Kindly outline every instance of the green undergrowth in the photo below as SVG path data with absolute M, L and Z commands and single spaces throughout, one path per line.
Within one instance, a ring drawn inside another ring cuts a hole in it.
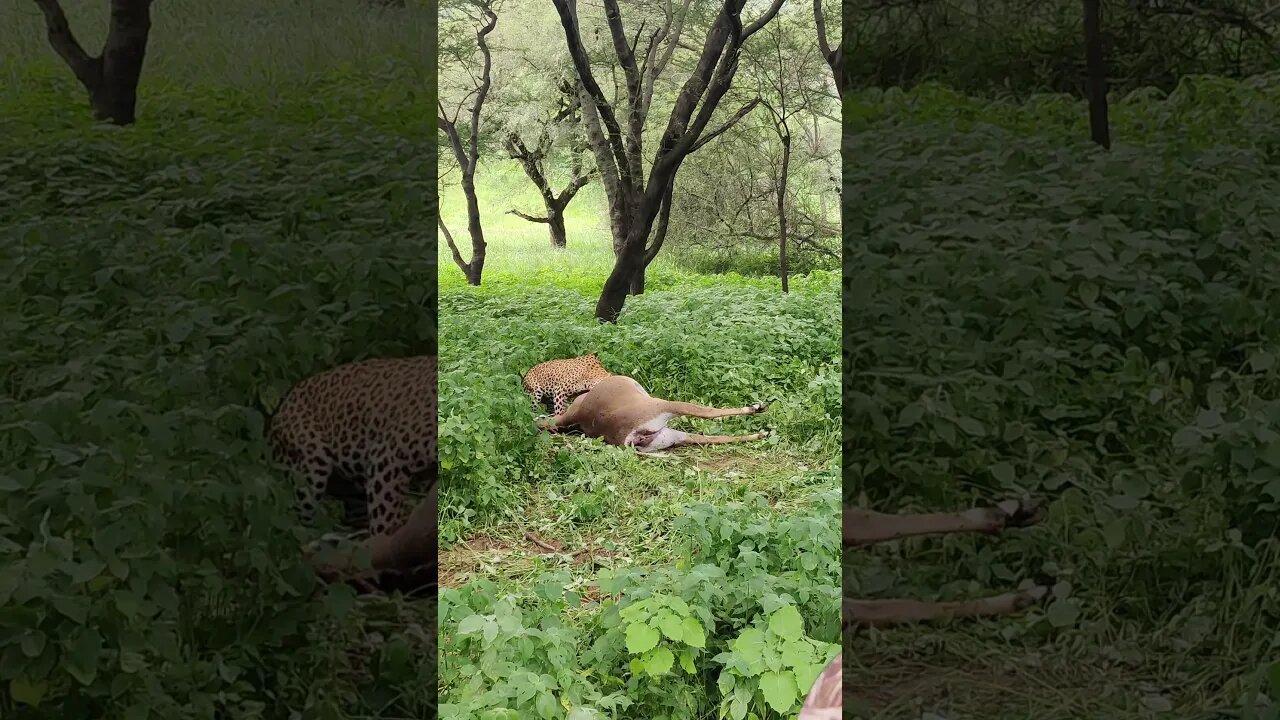
M 432 90 L 353 71 L 336 71 L 274 96 L 246 88 L 145 80 L 139 124 L 126 129 L 94 127 L 67 72 L 34 68 L 24 75 L 22 95 L 7 94 L 0 115 L 0 525 L 0 715 L 6 718 L 421 717 L 434 712 L 434 603 L 354 597 L 346 587 L 322 588 L 302 561 L 300 546 L 310 535 L 293 518 L 291 481 L 268 464 L 261 432 L 268 414 L 293 382 L 326 367 L 365 356 L 431 353 L 435 345 L 433 131 L 421 104 Z
M 543 249 L 542 266 L 523 270 L 518 258 L 546 238 L 494 240 L 487 277 L 479 288 L 464 286 L 455 268 L 441 267 L 441 465 L 442 469 L 441 718 L 634 718 L 793 717 L 814 676 L 836 651 L 838 620 L 839 299 L 834 274 L 798 278 L 787 296 L 769 279 L 698 275 L 671 262 L 654 265 L 644 295 L 631 297 L 616 325 L 593 320 L 594 301 L 609 267 L 596 256 L 608 239 L 579 229 L 578 242 L 560 254 Z M 762 400 L 770 405 L 763 415 L 708 421 L 676 420 L 678 426 L 738 434 L 768 428 L 773 436 L 755 443 L 671 450 L 668 457 L 648 458 L 586 438 L 538 433 L 520 375 L 541 360 L 598 352 L 606 368 L 635 378 L 656 396 L 727 407 Z
M 846 105 L 845 208 L 845 477 L 847 498 L 885 510 L 947 509 L 1029 495 L 1048 502 L 1048 521 L 1040 527 L 991 538 L 953 537 L 848 557 L 844 576 L 846 593 L 866 597 L 901 595 L 953 599 L 1013 588 L 1039 572 L 1057 578 L 1048 606 L 998 621 L 877 632 L 858 637 L 846 685 L 867 717 L 1041 718 L 1276 718 L 1280 686 L 1280 544 L 1280 312 L 1280 169 L 1274 157 L 1280 93 L 1273 78 L 1240 83 L 1195 78 L 1167 100 L 1148 93 L 1116 102 L 1115 148 L 1108 154 L 1087 142 L 1082 105 L 1054 99 L 984 105 L 936 88 L 874 100 L 856 97 Z

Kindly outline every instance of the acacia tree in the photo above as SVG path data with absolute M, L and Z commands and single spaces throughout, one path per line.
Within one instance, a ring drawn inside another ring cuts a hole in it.
M 682 171 L 678 189 L 681 201 L 672 214 L 670 243 L 697 257 L 705 267 L 726 269 L 758 266 L 757 258 L 769 253 L 771 266 L 777 273 L 780 224 L 777 205 L 782 149 L 774 131 L 772 115 L 764 111 L 752 115 L 758 122 L 747 123 L 741 132 L 726 134 L 722 141 L 704 151 L 710 154 L 709 162 L 699 162 Z M 820 129 L 798 116 L 791 122 L 792 142 L 785 203 L 788 270 L 839 267 L 840 227 L 832 212 L 839 206 L 830 199 L 839 197 L 831 176 L 839 168 L 839 122 L 824 117 Z
M 788 245 L 788 215 L 792 205 L 787 199 L 792 153 L 792 135 L 791 120 L 802 112 L 817 120 L 820 102 L 830 97 L 824 81 L 820 84 L 814 81 L 825 74 L 814 55 L 809 34 L 813 29 L 784 19 L 772 24 L 765 35 L 767 42 L 762 53 L 748 54 L 748 75 L 752 80 L 761 103 L 767 111 L 767 123 L 778 141 L 781 151 L 772 180 L 777 217 L 778 271 L 783 293 L 789 291 Z M 823 51 L 823 60 L 828 60 L 829 54 Z
M 71 70 L 88 94 L 90 107 L 96 120 L 106 121 L 118 125 L 132 124 L 136 119 L 137 90 L 144 62 L 151 24 L 150 9 L 152 0 L 111 0 L 108 31 L 101 54 L 92 57 L 78 41 L 58 0 L 34 0 L 44 15 L 48 41 L 54 50 Z
M 560 83 L 560 103 L 554 114 L 545 115 L 537 131 L 537 140 L 531 148 L 517 130 L 509 130 L 504 144 L 509 155 L 520 163 L 526 175 L 538 190 L 546 213 L 545 217 L 530 215 L 513 208 L 508 212 L 529 221 L 548 224 L 552 248 L 563 249 L 568 244 L 564 214 L 566 208 L 579 191 L 590 182 L 592 174 L 583 162 L 584 146 L 572 137 L 569 150 L 570 160 L 570 176 L 565 188 L 558 193 L 552 189 L 547 162 L 552 153 L 558 131 L 573 135 L 580 120 L 580 100 L 575 82 L 565 80 Z
M 670 243 L 710 271 L 733 268 L 752 273 L 771 270 L 788 284 L 792 272 L 839 266 L 838 183 L 840 120 L 829 68 L 816 43 L 814 20 L 807 12 L 783 12 L 744 49 L 741 75 L 732 94 L 757 98 L 761 107 L 700 153 L 699 160 L 682 169 L 676 192 L 681 201 L 673 211 Z
M 843 31 L 841 33 L 839 42 L 833 48 L 828 37 L 826 17 L 824 11 L 823 0 L 813 0 L 813 10 L 817 33 L 818 45 L 824 59 L 830 68 L 834 78 L 837 95 L 841 98 L 843 97 L 843 62 L 844 44 Z
M 465 198 L 468 218 L 467 227 L 471 242 L 472 257 L 470 261 L 465 260 L 441 216 L 437 213 L 438 223 L 445 237 L 454 261 L 463 272 L 469 285 L 481 285 L 487 246 L 484 236 L 474 178 L 481 154 L 480 131 L 482 111 L 492 85 L 492 57 L 486 38 L 495 29 L 498 19 L 493 0 L 467 0 L 453 9 L 479 26 L 475 32 L 474 51 L 479 54 L 480 68 L 478 73 L 471 73 L 472 84 L 463 94 L 451 113 L 446 110 L 443 98 L 438 99 L 438 125 L 447 137 L 460 173 L 460 185 Z M 466 51 L 442 43 L 442 50 L 449 48 L 449 52 L 460 64 L 467 65 L 474 55 L 471 47 Z M 459 120 L 465 108 L 467 113 L 466 126 L 468 133 L 465 143 L 459 130 Z
M 745 0 L 725 0 L 713 19 L 687 80 L 681 86 L 645 177 L 644 130 L 653 97 L 654 84 L 678 47 L 690 1 L 678 12 L 666 1 L 663 22 L 645 37 L 643 24 L 629 40 L 617 0 L 604 0 L 605 19 L 617 64 L 625 76 L 625 114 L 621 119 L 595 78 L 580 30 L 576 0 L 553 0 L 580 85 L 585 128 L 608 200 L 615 262 L 597 304 L 595 314 L 600 321 L 615 322 L 629 293 L 643 291 L 645 269 L 660 250 L 669 217 L 676 174 L 685 158 L 754 108 L 751 102 L 716 130 L 707 131 L 719 105 L 733 83 L 743 43 L 775 17 L 785 0 L 774 0 L 759 18 L 744 27 L 741 16 Z M 657 222 L 657 234 L 649 244 Z

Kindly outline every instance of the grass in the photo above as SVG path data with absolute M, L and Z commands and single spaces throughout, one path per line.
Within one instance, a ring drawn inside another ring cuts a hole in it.
M 266 462 L 262 417 L 292 383 L 318 370 L 361 357 L 432 352 L 435 346 L 433 219 L 434 129 L 429 121 L 435 73 L 431 43 L 419 44 L 416 56 L 392 56 L 392 47 L 412 49 L 416 32 L 429 39 L 435 16 L 420 12 L 394 23 L 344 3 L 274 6 L 158 2 L 137 126 L 109 130 L 90 124 L 84 95 L 42 42 L 33 4 L 8 4 L 1 19 L 0 167 L 0 419 L 0 716 L 7 718 L 195 717 L 421 717 L 435 712 L 434 603 L 355 597 L 344 588 L 317 587 L 298 550 L 312 533 L 296 526 L 289 482 Z M 68 12 L 87 46 L 98 46 L 104 3 L 67 2 Z
M 529 273 L 552 277 L 563 270 L 572 275 L 599 274 L 601 284 L 612 265 L 613 257 L 609 236 L 608 211 L 599 182 L 584 187 L 566 209 L 566 222 L 570 230 L 565 251 L 553 251 L 546 225 L 530 222 L 508 213 L 512 208 L 537 216 L 545 214 L 539 195 L 516 162 L 495 157 L 483 159 L 477 174 L 477 195 L 483 214 L 482 220 L 487 241 L 493 248 L 486 261 L 486 272 L 506 277 Z M 466 231 L 467 218 L 462 194 L 454 176 L 441 170 L 441 216 L 466 260 L 471 260 L 470 241 Z M 464 280 L 441 233 L 438 238 L 438 254 L 441 271 L 440 286 L 447 287 Z M 668 261 L 660 255 L 656 261 L 661 268 L 669 265 Z
M 1040 572 L 1057 578 L 1051 603 L 1016 618 L 885 630 L 856 637 L 846 678 L 860 717 L 1107 718 L 1275 718 L 1280 690 L 1276 534 L 1280 494 L 1276 358 L 1280 335 L 1273 309 L 1280 292 L 1273 273 L 1280 245 L 1279 140 L 1270 118 L 1280 103 L 1275 77 L 1239 82 L 1190 77 L 1172 97 L 1143 92 L 1112 100 L 1115 146 L 1109 154 L 1089 145 L 1082 106 L 1061 98 L 985 103 L 936 87 L 852 96 L 846 103 L 845 193 L 857 199 L 845 211 L 846 496 L 882 509 L 956 508 L 1031 494 L 1048 503 L 1045 525 L 992 538 L 955 537 L 906 543 L 846 557 L 843 577 L 847 594 L 952 599 L 1003 591 Z
M 517 168 L 498 163 L 482 169 L 479 192 L 490 251 L 483 284 L 469 288 L 440 242 L 442 520 L 441 717 L 525 717 L 549 692 L 571 717 L 713 717 L 736 696 L 714 688 L 725 661 L 714 658 L 740 633 L 782 605 L 800 607 L 808 636 L 828 643 L 838 639 L 835 540 L 839 422 L 835 277 L 830 273 L 797 278 L 790 296 L 781 295 L 775 279 L 700 275 L 661 255 L 651 268 L 647 293 L 630 299 L 617 325 L 601 325 L 591 317 L 595 299 L 612 262 L 602 198 L 590 187 L 570 205 L 568 248 L 554 252 L 544 228 L 500 212 L 514 203 L 526 211 L 538 209 Z M 647 458 L 582 437 L 538 435 L 519 374 L 539 361 L 597 351 L 608 368 L 635 377 L 657 396 L 732 407 L 761 399 L 771 404 L 764 416 L 682 423 L 731 433 L 770 428 L 775 436 L 756 443 L 672 451 L 666 458 Z M 625 609 L 664 593 L 684 598 L 707 630 L 705 648 L 671 648 L 690 653 L 691 668 L 651 676 L 622 640 Z M 466 239 L 459 192 L 442 190 L 442 216 L 457 236 Z M 473 634 L 505 612 L 518 613 L 522 627 L 548 631 L 525 640 L 519 628 L 505 626 L 486 639 Z M 762 717 L 774 717 L 750 680 L 739 690 Z M 718 523 L 725 523 L 724 536 L 701 537 Z M 788 558 L 775 555 L 796 544 Z
M 270 97 L 278 93 L 288 98 L 295 84 L 312 76 L 346 69 L 372 73 L 394 67 L 406 84 L 415 80 L 418 88 L 434 87 L 436 67 L 434 51 L 436 21 L 434 12 L 416 5 L 407 12 L 377 11 L 369 4 L 336 0 L 266 4 L 237 0 L 214 4 L 179 0 L 154 4 L 141 105 L 145 114 L 148 84 L 157 80 L 207 87 L 237 88 Z M 42 14 L 35 3 L 7 3 L 0 11 L 0 57 L 5 58 L 3 91 L 10 99 L 21 99 L 27 91 L 43 89 L 44 79 L 29 72 L 30 63 L 58 63 L 46 39 Z M 62 5 L 81 44 L 92 53 L 101 47 L 106 34 L 109 5 L 91 0 L 62 0 Z

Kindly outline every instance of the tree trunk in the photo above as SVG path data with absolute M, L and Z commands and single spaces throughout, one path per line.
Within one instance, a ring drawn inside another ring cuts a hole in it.
M 630 295 L 642 295 L 645 291 L 645 283 L 647 268 L 654 260 L 663 247 L 668 232 L 671 209 L 673 201 L 674 177 L 669 180 L 661 197 L 657 225 L 653 232 L 653 239 L 645 249 L 643 260 L 632 279 L 630 291 Z
M 437 119 L 438 127 L 445 132 L 461 172 L 461 187 L 466 200 L 468 220 L 467 226 L 472 246 L 472 259 L 468 262 L 463 258 L 443 222 L 439 220 L 439 226 L 443 229 L 455 263 L 464 273 L 468 284 L 475 286 L 481 285 L 487 246 L 484 238 L 479 205 L 475 187 L 474 178 L 481 152 L 479 139 L 482 109 L 492 85 L 491 81 L 492 57 L 486 38 L 496 27 L 498 17 L 491 7 L 491 0 L 475 0 L 474 6 L 481 11 L 484 23 L 476 32 L 476 43 L 483 62 L 469 111 L 470 132 L 465 149 L 456 125 L 458 112 L 451 119 L 437 98 L 438 115 Z
M 567 245 L 567 236 L 563 209 L 552 205 L 547 207 L 548 215 L 548 222 L 551 244 L 554 249 L 561 250 L 565 249 Z
M 553 0 L 579 84 L 585 129 L 608 197 L 616 263 L 604 285 L 596 309 L 597 320 L 615 322 L 632 287 L 642 288 L 648 237 L 669 187 L 686 157 L 698 147 L 699 142 L 723 132 L 718 130 L 705 134 L 717 108 L 733 82 L 743 42 L 775 18 L 786 0 L 774 0 L 754 21 L 744 26 L 741 18 L 742 0 L 726 0 L 713 21 L 690 73 L 680 87 L 651 164 L 642 157 L 645 121 L 652 97 L 652 86 L 679 40 L 676 32 L 660 59 L 655 43 L 646 51 L 643 64 L 636 61 L 640 40 L 628 40 L 618 0 L 603 0 L 605 19 L 617 59 L 626 81 L 625 114 L 616 112 L 595 78 L 578 23 L 576 0 Z M 754 106 L 749 104 L 734 120 Z M 664 35 L 670 26 L 657 31 Z M 648 182 L 643 176 L 648 166 Z
M 787 222 L 785 201 L 788 179 L 791 142 L 791 137 L 784 124 L 781 137 L 783 149 L 783 153 L 779 177 L 777 200 L 777 206 L 779 221 L 779 270 L 782 290 L 785 294 L 789 292 L 787 248 Z
M 574 160 L 574 175 L 565 189 L 557 196 L 551 188 L 549 179 L 543 169 L 543 164 L 550 145 L 550 140 L 545 130 L 537 147 L 531 151 L 516 133 L 509 134 L 505 143 L 509 156 L 519 162 L 528 178 L 538 190 L 546 212 L 546 217 L 531 216 L 513 208 L 507 212 L 529 221 L 547 224 L 553 249 L 564 249 L 567 245 L 567 233 L 564 214 L 565 209 L 579 190 L 589 182 L 590 176 L 581 174 L 578 162 Z
M 469 284 L 474 285 L 480 285 L 480 275 L 473 273 L 471 264 L 467 263 L 461 254 L 448 228 L 444 223 L 441 215 L 437 212 L 437 218 L 438 226 L 445 237 L 447 245 L 451 252 L 452 257 L 455 263 L 463 273 Z
M 478 286 L 481 282 L 487 247 L 482 227 L 477 195 L 474 182 L 474 175 L 469 172 L 464 172 L 462 178 L 462 187 L 466 200 L 468 215 L 468 230 L 472 244 L 472 256 L 467 268 L 463 268 L 469 285 Z
M 36 0 L 45 18 L 48 39 L 52 47 L 73 72 L 88 94 L 94 119 L 124 126 L 136 122 L 137 90 L 145 58 L 151 23 L 150 12 L 151 0 L 111 0 L 108 33 L 101 56 L 90 57 L 74 36 L 64 12 L 57 0 Z
M 1110 149 L 1109 121 L 1108 114 L 1106 69 L 1100 16 L 1101 12 L 1101 0 L 1083 0 L 1083 19 L 1086 56 L 1088 101 L 1091 140 L 1106 149 Z
M 843 54 L 844 46 L 843 33 L 833 49 L 827 36 L 827 29 L 821 0 L 814 0 L 813 9 L 820 52 L 832 71 L 838 98 L 843 99 L 844 80 L 843 75 Z
M 647 226 L 642 232 L 639 228 L 632 232 L 643 233 L 638 240 L 631 238 L 624 244 L 621 252 L 616 256 L 614 266 L 604 285 L 596 307 L 595 317 L 602 322 L 616 322 L 639 272 L 639 283 L 643 284 L 644 255 L 645 245 L 644 240 L 649 235 Z

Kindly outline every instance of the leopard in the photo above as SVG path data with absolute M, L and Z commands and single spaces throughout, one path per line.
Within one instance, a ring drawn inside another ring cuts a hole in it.
M 372 358 L 336 366 L 300 381 L 287 393 L 270 423 L 269 442 L 275 459 L 295 476 L 297 487 L 297 510 L 304 525 L 313 525 L 322 499 L 328 494 L 342 500 L 347 524 L 367 523 L 367 531 L 372 537 L 391 535 L 404 524 L 408 515 L 408 493 L 412 485 L 433 474 L 437 461 L 437 394 L 438 358 L 434 354 L 400 358 Z
M 525 392 L 531 396 L 533 411 L 535 415 L 545 408 L 546 401 L 550 399 L 553 416 L 562 414 L 568 406 L 568 401 L 592 389 L 597 383 L 613 374 L 602 365 L 597 353 L 566 359 L 549 360 L 534 366 L 522 378 L 522 386 Z

